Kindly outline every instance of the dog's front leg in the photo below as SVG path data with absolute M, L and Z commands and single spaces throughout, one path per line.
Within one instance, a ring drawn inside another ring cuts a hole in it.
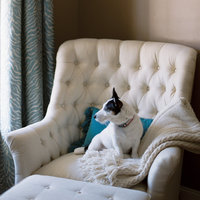
M 124 155 L 123 152 L 119 145 L 120 144 L 113 144 L 115 150 L 121 159 L 122 157 L 123 159 Z
M 116 134 L 113 134 L 112 137 L 112 141 L 114 150 L 116 151 L 118 155 L 122 158 L 124 157 L 123 151 L 119 142 L 116 136 Z
M 138 149 L 140 142 L 140 140 L 135 140 L 133 147 L 132 145 L 132 150 L 131 157 L 134 158 L 138 158 Z
M 118 148 L 115 149 L 118 154 L 120 158 L 124 158 L 124 155 L 122 149 Z
M 92 140 L 89 146 L 88 147 L 88 151 L 94 150 L 95 151 L 100 151 L 101 150 L 103 145 L 102 146 L 101 138 L 100 134 L 99 134 L 95 136 Z

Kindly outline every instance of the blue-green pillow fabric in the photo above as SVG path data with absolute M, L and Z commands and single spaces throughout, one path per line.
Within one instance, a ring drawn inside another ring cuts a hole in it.
M 79 139 L 79 140 L 72 143 L 68 149 L 69 154 L 70 152 L 74 152 L 75 149 L 82 146 L 84 142 L 85 138 L 86 137 Z
M 84 113 L 85 117 L 85 119 L 83 123 L 81 125 L 83 134 L 84 134 L 85 137 L 87 133 L 91 122 L 93 111 L 94 110 L 98 109 L 95 107 L 88 107 L 85 111 Z
M 89 128 L 92 116 L 93 110 L 93 109 L 97 109 L 94 107 L 88 107 L 85 111 L 84 113 L 85 117 L 85 119 L 83 123 L 81 125 L 83 136 L 83 138 L 79 139 L 80 140 L 73 142 L 75 143 L 72 143 L 68 149 L 68 152 L 73 152 L 74 150 L 75 149 L 79 147 L 83 146 L 87 133 L 87 132 Z
M 95 135 L 96 136 L 98 134 L 107 127 L 108 124 L 102 124 L 98 122 L 94 119 L 94 115 L 100 110 L 98 108 L 92 107 L 92 113 L 91 120 L 86 136 L 83 146 L 88 146 Z
M 81 124 L 82 130 L 84 137 L 70 145 L 69 149 L 68 147 L 68 152 L 73 152 L 74 150 L 75 149 L 81 146 L 88 146 L 90 143 L 93 137 L 99 133 L 105 128 L 106 128 L 108 124 L 105 125 L 98 122 L 94 119 L 94 117 L 95 113 L 99 111 L 99 109 L 95 107 L 89 107 L 85 110 L 84 115 L 85 113 L 85 119 L 83 123 Z
M 141 140 L 144 136 L 147 130 L 151 124 L 153 120 L 153 119 L 140 118 L 141 121 L 143 126 L 143 134 L 141 138 Z

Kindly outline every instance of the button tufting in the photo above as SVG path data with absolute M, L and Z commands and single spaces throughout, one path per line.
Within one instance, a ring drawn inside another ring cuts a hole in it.
M 172 93 L 175 93 L 176 92 L 176 88 L 174 87 L 173 86 Z
M 161 88 L 162 92 L 165 92 L 166 91 L 166 87 L 163 85 Z
M 111 85 L 108 83 L 109 82 L 105 83 L 105 87 L 107 88 Z
M 43 139 L 40 138 L 40 141 L 41 145 L 44 145 L 44 143 Z
M 74 62 L 74 65 L 78 65 L 78 61 L 76 59 Z
M 65 108 L 65 104 L 61 104 L 61 107 L 64 108 Z
M 143 68 L 140 66 L 139 65 L 138 70 L 141 70 Z
M 44 186 L 45 189 L 50 189 L 50 186 Z
M 84 87 L 87 87 L 88 85 L 87 81 L 84 81 L 83 84 Z
M 174 73 L 176 72 L 176 68 L 174 66 L 171 68 L 171 72 Z
M 155 68 L 158 70 L 160 70 L 160 67 L 158 66 Z
M 129 86 L 128 84 L 127 89 L 130 90 L 130 85 Z
M 109 200 L 113 200 L 113 198 L 112 197 L 108 197 Z
M 135 112 L 138 113 L 139 111 L 138 107 L 137 109 L 136 107 Z
M 70 81 L 68 81 L 70 80 L 66 81 L 66 85 L 69 86 L 70 85 Z
M 157 115 L 158 111 L 156 108 L 153 113 L 155 115 Z
M 150 89 L 148 85 L 146 88 L 146 91 L 149 91 Z
M 121 67 L 121 64 L 119 63 L 118 62 L 117 67 Z
M 81 191 L 77 191 L 78 195 L 79 194 L 83 193 Z
M 53 136 L 51 132 L 49 132 L 49 137 L 53 138 Z
M 96 68 L 99 64 L 99 62 L 97 60 L 95 63 Z

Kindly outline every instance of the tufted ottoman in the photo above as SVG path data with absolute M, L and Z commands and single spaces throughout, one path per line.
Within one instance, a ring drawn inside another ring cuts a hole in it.
M 35 200 L 33 199 L 42 200 L 84 200 L 150 200 L 150 195 L 144 192 L 115 187 L 96 184 L 89 183 L 61 178 L 46 176 L 37 175 L 33 175 L 28 177 L 12 188 L 6 192 L 1 196 L 0 195 L 0 200 Z

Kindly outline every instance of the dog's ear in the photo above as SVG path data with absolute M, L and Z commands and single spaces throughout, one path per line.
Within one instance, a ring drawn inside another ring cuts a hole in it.
M 113 93 L 112 98 L 114 98 L 116 100 L 120 99 L 119 98 L 115 90 L 115 88 L 113 88 Z
M 118 109 L 122 110 L 121 109 L 123 105 L 123 104 L 119 99 L 117 100 L 116 101 L 116 105 L 118 108 Z
M 120 110 L 121 108 L 123 105 L 124 104 L 120 101 L 118 96 L 115 90 L 115 88 L 113 88 L 113 94 L 112 99 L 113 97 L 116 107 L 118 107 Z

